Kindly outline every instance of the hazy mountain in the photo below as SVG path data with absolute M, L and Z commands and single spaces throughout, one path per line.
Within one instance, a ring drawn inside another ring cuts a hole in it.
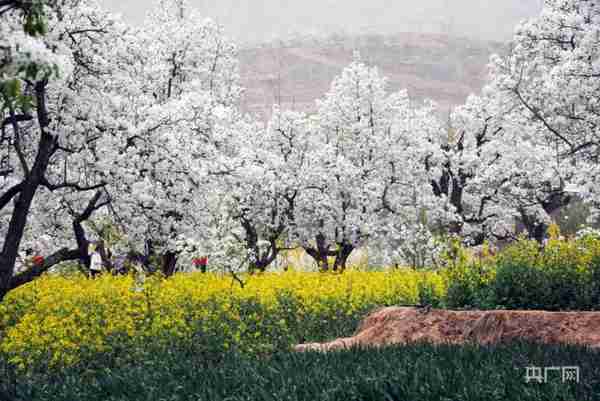
M 242 80 L 246 90 L 243 106 L 245 110 L 268 116 L 274 103 L 281 103 L 283 107 L 306 111 L 314 111 L 314 100 L 322 96 L 329 88 L 332 80 L 352 59 L 354 50 L 358 50 L 363 60 L 379 68 L 381 73 L 389 78 L 388 85 L 390 90 L 408 89 L 410 97 L 416 101 L 431 99 L 438 103 L 443 114 L 453 106 L 463 103 L 469 94 L 479 92 L 486 77 L 490 54 L 504 51 L 500 42 L 480 41 L 443 35 L 406 33 L 393 35 L 330 36 L 327 40 L 307 38 L 242 49 L 240 53 Z
M 244 84 L 247 88 L 245 109 L 263 113 L 271 109 L 272 104 L 280 99 L 285 106 L 311 111 L 314 100 L 326 93 L 332 79 L 351 61 L 354 48 L 359 50 L 364 59 L 379 67 L 389 79 L 391 90 L 407 88 L 414 99 L 432 98 L 440 103 L 443 110 L 462 103 L 468 94 L 479 91 L 485 78 L 486 65 L 491 53 L 501 50 L 500 43 L 509 41 L 518 22 L 539 13 L 543 0 L 305 0 L 248 0 L 187 0 L 188 4 L 223 25 L 229 36 L 243 47 L 240 56 Z M 122 13 L 127 21 L 138 24 L 157 1 L 153 0 L 99 0 L 109 9 Z M 287 40 L 287 45 L 256 45 L 270 40 Z M 308 35 L 308 39 L 290 41 L 299 34 Z M 328 37 L 333 39 L 316 41 L 310 37 Z

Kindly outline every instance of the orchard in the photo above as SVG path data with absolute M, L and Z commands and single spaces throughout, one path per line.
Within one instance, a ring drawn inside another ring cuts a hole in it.
M 275 105 L 267 118 L 245 112 L 238 47 L 219 24 L 203 16 L 185 0 L 158 0 L 141 25 L 130 25 L 92 0 L 0 0 L 0 399 L 131 399 L 283 399 L 303 389 L 304 399 L 439 399 L 513 399 L 592 399 L 598 392 L 597 352 L 590 349 L 522 344 L 484 347 L 411 345 L 381 351 L 357 350 L 331 355 L 292 353 L 295 345 L 350 336 L 365 315 L 386 305 L 418 309 L 417 320 L 435 308 L 499 310 L 589 311 L 589 318 L 576 329 L 590 328 L 600 309 L 600 232 L 594 229 L 600 208 L 600 5 L 597 0 L 546 0 L 540 14 L 519 24 L 505 53 L 491 57 L 485 87 L 446 115 L 433 101 L 413 101 L 406 90 L 392 91 L 384 74 L 356 52 L 308 113 Z M 586 368 L 582 386 L 526 386 L 515 371 L 522 364 L 558 357 Z M 565 208 L 576 208 L 582 217 L 562 236 L 555 216 Z M 285 381 L 265 393 L 265 377 Z M 426 325 L 421 321 L 409 330 L 416 339 Z M 290 259 L 309 259 L 310 269 Z
M 140 27 L 129 26 L 90 0 L 20 2 L 0 1 L 1 108 L 2 134 L 0 141 L 0 284 L 2 296 L 64 261 L 76 261 L 83 273 L 90 267 L 89 243 L 103 240 L 114 254 L 136 255 L 146 269 L 160 270 L 167 275 L 191 268 L 199 257 L 210 257 L 210 268 L 234 272 L 268 270 L 284 250 L 303 249 L 321 270 L 344 270 L 353 251 L 363 248 L 375 249 L 385 263 L 419 266 L 432 265 L 446 238 L 453 235 L 468 245 L 515 239 L 514 223 L 518 218 L 529 237 L 543 242 L 552 213 L 580 197 L 595 211 L 597 204 L 600 66 L 600 7 L 588 0 L 548 1 L 541 15 L 522 23 L 516 30 L 510 53 L 492 58 L 488 82 L 479 96 L 473 95 L 445 121 L 433 102 L 414 104 L 405 91 L 389 93 L 385 77 L 355 54 L 354 61 L 338 74 L 327 93 L 316 102 L 316 112 L 309 114 L 274 107 L 270 121 L 264 122 L 240 111 L 241 88 L 236 46 L 217 23 L 203 17 L 183 0 L 161 0 Z M 111 255 L 103 254 L 103 265 L 111 270 Z

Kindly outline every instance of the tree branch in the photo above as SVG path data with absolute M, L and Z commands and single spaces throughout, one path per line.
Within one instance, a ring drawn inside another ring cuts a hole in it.
M 65 182 L 58 184 L 52 184 L 44 177 L 40 183 L 49 190 L 53 191 L 61 189 L 66 188 L 74 189 L 78 191 L 86 191 L 97 190 L 102 188 L 106 186 L 106 182 L 102 182 L 95 185 L 89 186 L 82 186 L 75 182 L 70 183 L 65 181 Z
M 521 102 L 534 116 L 536 118 L 552 133 L 561 140 L 568 146 L 573 149 L 574 145 L 556 129 L 549 124 L 547 120 L 543 117 L 538 109 L 530 105 L 524 98 L 520 92 L 518 88 L 514 88 L 513 91 L 517 96 Z
M 80 256 L 79 250 L 70 250 L 67 248 L 63 248 L 44 259 L 43 265 L 38 266 L 36 265 L 25 271 L 13 276 L 10 281 L 9 288 L 11 290 L 23 285 L 31 281 L 40 276 L 54 266 L 65 261 L 78 260 Z
M 14 112 L 14 111 L 11 107 L 9 112 L 10 116 L 9 120 L 13 128 L 13 133 L 14 137 L 13 144 L 14 147 L 23 170 L 24 176 L 28 177 L 30 170 L 24 154 L 21 147 L 20 134 L 19 126 L 18 121 L 18 116 Z
M 24 185 L 25 184 L 21 183 L 12 187 L 1 196 L 0 197 L 0 210 L 2 210 L 10 201 L 13 198 L 20 193 L 24 186 Z
M 11 169 L 1 170 L 0 171 L 0 176 L 5 177 L 14 172 L 14 169 L 10 168 Z
M 21 114 L 17 115 L 13 113 L 12 114 L 12 115 L 4 120 L 2 124 L 3 128 L 9 125 L 13 125 L 15 123 L 29 121 L 30 121 L 34 118 L 32 116 L 25 114 Z

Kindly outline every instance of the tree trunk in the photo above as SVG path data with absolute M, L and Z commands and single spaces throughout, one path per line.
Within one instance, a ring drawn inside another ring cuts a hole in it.
M 99 254 L 101 258 L 103 266 L 110 272 L 112 272 L 114 267 L 112 264 L 112 255 L 110 249 L 108 249 L 103 241 L 100 241 L 100 245 L 98 251 Z
M 549 226 L 544 222 L 539 221 L 534 217 L 528 215 L 523 211 L 521 211 L 521 222 L 525 227 L 529 238 L 542 243 L 546 237 L 547 231 Z M 546 213 L 550 216 L 561 208 L 568 205 L 572 200 L 572 196 L 563 192 L 551 193 L 547 198 L 540 202 L 540 204 Z
M 10 288 L 10 284 L 22 238 L 27 222 L 27 218 L 30 211 L 31 205 L 37 189 L 39 185 L 39 179 L 33 176 L 33 171 L 31 177 L 27 180 L 15 203 L 12 215 L 4 242 L 4 246 L 0 255 L 0 292 L 6 293 Z
M 270 245 L 268 251 L 262 254 L 258 246 L 259 240 L 258 233 L 251 220 L 244 218 L 241 219 L 242 227 L 244 228 L 246 236 L 245 241 L 247 250 L 254 253 L 254 258 L 251 259 L 249 266 L 249 271 L 251 274 L 258 271 L 262 273 L 265 272 L 268 267 L 276 258 L 280 250 L 277 246 L 277 239 L 283 230 L 283 226 L 270 238 L 268 240 Z
M 260 251 L 254 243 L 254 248 L 256 255 L 256 260 L 251 261 L 249 269 L 251 273 L 257 271 L 263 274 L 269 266 L 275 261 L 280 250 L 277 246 L 277 237 L 273 237 L 269 239 L 270 246 L 268 251 L 264 254 L 260 254 Z
M 43 176 L 47 168 L 52 151 L 54 141 L 52 137 L 46 134 L 42 134 L 39 150 L 33 167 L 29 175 L 25 181 L 21 192 L 16 200 L 0 257 L 0 291 L 8 291 L 10 281 L 14 271 L 16 260 L 32 203 Z
M 9 291 L 29 282 L 38 277 L 52 267 L 60 263 L 67 261 L 76 260 L 83 261 L 88 260 L 87 266 L 89 269 L 89 256 L 87 246 L 89 242 L 86 237 L 81 223 L 90 218 L 93 213 L 107 203 L 97 204 L 102 194 L 98 191 L 95 196 L 91 199 L 86 208 L 81 214 L 76 217 L 73 223 L 74 234 L 78 245 L 77 249 L 71 250 L 64 248 L 45 258 L 42 265 L 38 266 L 34 266 L 16 275 L 12 274 L 7 286 L 3 285 L 0 289 L 0 302 Z
M 354 250 L 354 246 L 349 244 L 344 244 L 339 247 L 339 250 L 336 256 L 333 268 L 333 271 L 338 271 L 338 269 L 343 272 L 346 268 L 346 264 L 348 259 L 350 255 Z
M 161 269 L 165 277 L 171 277 L 175 272 L 177 257 L 176 253 L 169 251 L 164 254 L 162 260 L 162 267 Z
M 14 267 L 33 200 L 45 174 L 51 157 L 55 148 L 56 138 L 45 130 L 49 124 L 46 106 L 46 81 L 40 81 L 35 86 L 35 90 L 38 121 L 40 128 L 40 139 L 34 163 L 29 172 L 25 171 L 25 178 L 22 184 L 21 190 L 16 199 L 11 218 L 0 255 L 0 293 L 6 294 L 10 289 L 11 279 L 14 273 Z
M 546 234 L 548 226 L 547 224 L 543 222 L 538 220 L 534 217 L 528 215 L 522 212 L 521 215 L 522 216 L 521 221 L 527 232 L 528 239 L 533 239 L 540 243 L 544 241 Z
M 154 245 L 151 240 L 145 240 L 144 249 L 144 257 L 143 255 L 142 263 L 146 271 L 151 274 L 156 273 L 159 266 L 153 266 L 151 262 L 152 262 L 152 257 L 157 255 L 156 254 L 154 249 Z
M 304 249 L 316 262 L 318 267 L 321 272 L 325 272 L 329 271 L 329 263 L 328 258 L 329 254 L 328 250 L 322 250 L 324 249 L 319 250 L 311 247 L 304 247 Z
M 78 249 L 73 249 L 71 250 L 64 248 L 45 258 L 43 264 L 38 266 L 34 266 L 27 270 L 12 276 L 7 288 L 0 289 L 0 303 L 9 291 L 17 288 L 33 280 L 41 275 L 52 267 L 62 262 L 79 259 L 80 255 Z

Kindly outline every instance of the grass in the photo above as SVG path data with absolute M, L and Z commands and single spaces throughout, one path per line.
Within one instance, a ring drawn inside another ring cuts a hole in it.
M 577 401 L 600 400 L 600 352 L 580 347 L 516 343 L 489 347 L 471 346 L 437 346 L 422 344 L 365 350 L 358 349 L 331 353 L 277 353 L 265 358 L 258 358 L 229 355 L 219 362 L 210 364 L 197 355 L 178 352 L 149 353 L 141 360 L 117 367 L 105 367 L 94 371 L 71 368 L 58 374 L 10 378 L 4 370 L 4 394 L 14 401 L 118 400 L 139 401 L 180 400 L 277 401 L 390 400 L 431 401 L 520 400 Z M 553 372 L 547 383 L 525 383 L 525 368 L 529 366 L 579 366 L 581 374 L 580 383 L 563 383 L 557 372 Z

